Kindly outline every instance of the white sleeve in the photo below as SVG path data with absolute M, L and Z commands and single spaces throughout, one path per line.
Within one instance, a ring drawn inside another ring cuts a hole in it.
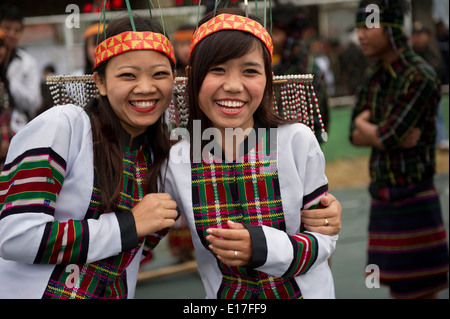
M 258 254 L 263 255 L 256 264 L 257 270 L 262 271 L 274 276 L 296 276 L 305 274 L 310 269 L 326 261 L 331 256 L 336 244 L 337 236 L 328 236 L 316 233 L 300 231 L 300 215 L 301 209 L 307 208 L 316 203 L 320 202 L 320 198 L 328 191 L 328 181 L 325 175 L 325 162 L 323 154 L 317 141 L 310 129 L 303 125 L 295 124 L 279 128 L 277 137 L 278 143 L 277 147 L 278 155 L 278 171 L 280 182 L 280 188 L 285 218 L 292 218 L 286 221 L 286 231 L 264 226 L 252 233 L 260 238 L 257 244 Z
M 93 171 L 92 139 L 89 120 L 82 109 L 69 105 L 53 107 L 32 121 L 20 132 L 12 140 L 3 171 L 0 176 L 0 252 L 1 258 L 30 263 L 54 264 L 59 263 L 84 263 L 102 259 L 120 253 L 129 242 L 126 232 L 132 221 L 132 216 L 126 215 L 118 217 L 113 213 L 102 214 L 99 219 L 84 219 L 92 196 Z

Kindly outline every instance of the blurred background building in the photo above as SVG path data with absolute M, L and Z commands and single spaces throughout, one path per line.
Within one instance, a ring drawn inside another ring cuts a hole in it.
M 101 0 L 42 0 L 38 2 L 34 0 L 13 1 L 9 0 L 0 0 L 0 4 L 12 2 L 21 8 L 25 16 L 26 29 L 19 45 L 24 48 L 38 60 L 42 70 L 49 64 L 53 64 L 57 74 L 70 74 L 81 68 L 84 62 L 83 57 L 84 44 L 83 37 L 84 30 L 91 24 L 99 21 Z M 325 55 L 330 61 L 330 71 L 341 74 L 345 77 L 345 66 L 339 58 L 346 50 L 357 50 L 357 40 L 354 28 L 355 13 L 359 0 L 273 0 L 271 5 L 290 3 L 303 7 L 308 13 L 308 26 L 303 37 L 311 39 L 311 43 L 316 42 L 314 47 L 315 53 Z M 413 21 L 419 20 L 431 30 L 435 39 L 437 22 L 441 21 L 447 31 L 449 23 L 449 0 L 410 0 L 412 5 L 412 15 L 406 19 L 406 31 L 411 33 Z M 170 36 L 181 24 L 196 24 L 198 12 L 198 0 L 160 0 L 164 15 L 164 22 Z M 109 0 L 109 10 L 107 14 L 107 20 L 125 14 L 126 5 L 124 0 Z M 333 96 L 339 96 L 353 94 L 353 89 L 342 86 L 348 80 L 335 74 L 335 86 Z M 140 11 L 144 14 L 148 14 L 147 0 L 130 0 L 132 9 Z M 203 0 L 200 10 L 200 14 L 214 6 L 214 0 Z M 259 1 L 257 5 L 260 17 L 263 13 L 264 1 Z M 430 44 L 436 52 L 440 49 L 436 40 Z M 159 16 L 159 10 L 152 10 L 155 17 Z M 254 10 L 254 1 L 250 1 L 250 10 Z M 244 1 L 229 0 L 230 4 Z M 155 6 L 159 1 L 152 1 Z

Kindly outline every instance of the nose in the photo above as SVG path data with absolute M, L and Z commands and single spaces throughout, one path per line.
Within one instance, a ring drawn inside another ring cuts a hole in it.
M 134 89 L 134 93 L 139 94 L 149 94 L 156 93 L 157 89 L 155 85 L 154 80 L 148 77 L 140 77 L 138 80 Z
M 240 76 L 234 73 L 231 73 L 226 76 L 225 81 L 223 87 L 224 90 L 228 92 L 237 93 L 242 91 L 244 86 L 240 77 Z
M 363 27 L 361 27 L 357 29 L 357 36 L 359 41 L 361 41 L 363 38 L 364 40 L 365 34 L 366 29 Z

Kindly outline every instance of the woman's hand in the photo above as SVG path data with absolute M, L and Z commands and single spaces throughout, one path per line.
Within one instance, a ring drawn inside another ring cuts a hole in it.
M 229 229 L 210 228 L 207 231 L 209 235 L 205 238 L 211 243 L 209 247 L 217 256 L 218 259 L 230 266 L 245 266 L 251 262 L 252 254 L 252 247 L 250 234 L 246 228 L 241 224 L 230 221 L 227 221 Z
M 153 193 L 151 194 L 147 194 L 132 210 L 136 225 L 136 229 L 138 237 L 142 237 L 156 232 L 166 228 L 172 227 L 178 214 L 176 210 L 177 205 L 175 201 L 172 200 L 170 195 L 166 193 Z
M 321 199 L 320 204 L 325 207 L 312 210 L 301 210 L 301 220 L 305 227 L 308 231 L 320 233 L 326 235 L 337 235 L 341 228 L 341 220 L 342 208 L 340 203 L 334 196 L 330 194 L 325 194 Z

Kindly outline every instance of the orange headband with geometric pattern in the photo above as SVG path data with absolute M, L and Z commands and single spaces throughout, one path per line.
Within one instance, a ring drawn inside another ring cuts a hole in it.
M 144 50 L 151 50 L 160 52 L 164 54 L 176 65 L 176 62 L 174 49 L 169 39 L 160 33 L 150 32 L 127 31 L 111 37 L 105 40 L 98 45 L 95 52 L 95 59 L 94 68 L 101 63 L 113 57 L 129 51 Z
M 272 59 L 273 51 L 273 44 L 271 36 L 263 26 L 256 21 L 244 16 L 229 14 L 221 14 L 214 17 L 200 26 L 195 32 L 191 41 L 190 54 L 197 44 L 206 37 L 216 32 L 224 30 L 229 30 L 242 31 L 250 33 L 262 41 L 268 50 Z

